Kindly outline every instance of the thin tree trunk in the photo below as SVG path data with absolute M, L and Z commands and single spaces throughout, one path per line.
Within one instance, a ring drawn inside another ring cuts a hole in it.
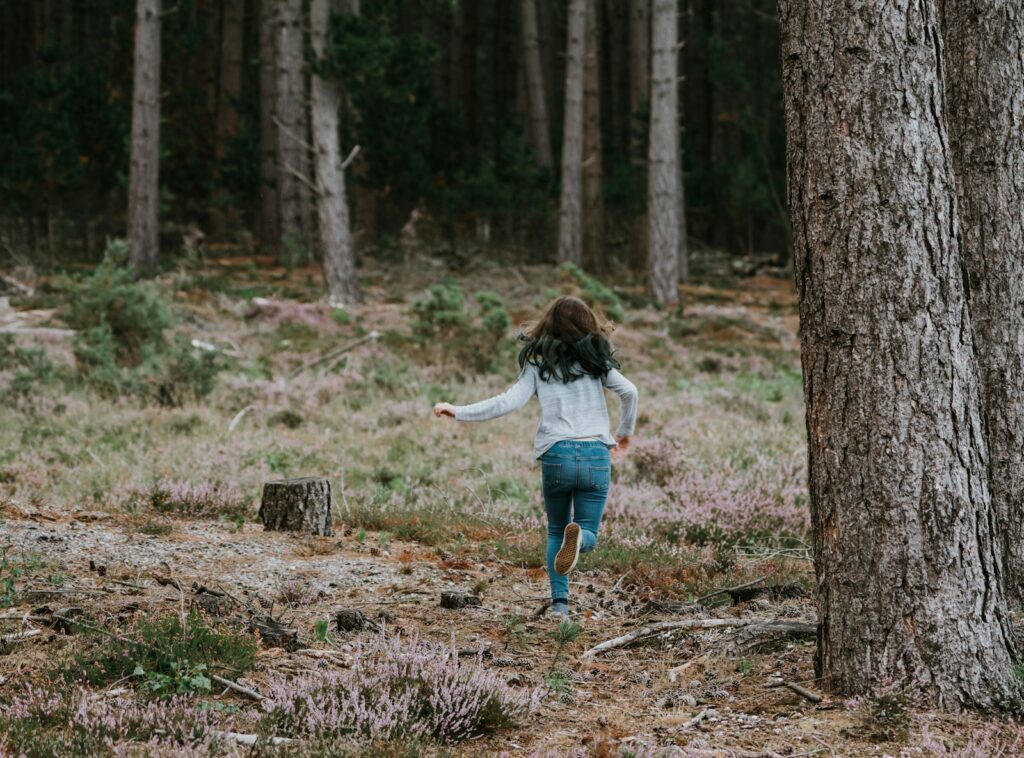
M 677 136 L 679 175 L 678 206 L 678 220 L 679 232 L 677 266 L 680 283 L 689 283 L 690 277 L 688 234 L 686 206 L 685 177 L 683 158 L 684 154 L 682 138 L 685 111 L 683 93 L 685 62 L 685 56 L 680 51 L 677 55 Z M 682 51 L 685 44 L 685 33 L 683 29 L 683 24 L 677 21 L 678 38 L 677 49 Z
M 605 37 L 607 41 L 604 68 L 609 96 L 606 100 L 606 107 L 610 116 L 610 145 L 607 152 L 611 156 L 625 155 L 629 149 L 630 109 L 628 101 L 628 76 L 629 72 L 628 59 L 628 24 L 624 23 L 628 12 L 625 0 L 604 0 Z
M 478 2 L 461 2 L 458 8 L 460 23 L 459 29 L 460 33 L 459 99 L 463 109 L 465 126 L 468 140 L 475 146 L 478 138 L 477 123 L 477 100 L 476 89 L 477 67 L 477 30 Z
M 356 273 L 348 208 L 339 142 L 339 113 L 341 105 L 341 94 L 337 84 L 314 75 L 311 82 L 311 101 L 316 175 L 318 227 L 325 279 L 331 303 L 349 305 L 360 300 Z M 312 0 L 310 7 L 310 29 L 313 52 L 318 58 L 323 56 L 327 39 L 331 4 L 330 0 Z
M 278 0 L 277 36 L 276 113 L 277 122 L 279 215 L 282 239 L 291 245 L 308 248 L 311 216 L 309 184 L 308 129 L 303 43 L 302 0 Z
M 158 224 L 161 42 L 160 38 L 161 6 L 160 0 L 136 0 L 136 13 L 133 80 L 132 131 L 129 183 L 128 228 L 131 263 L 137 271 L 151 269 L 157 264 L 159 256 Z
M 532 141 L 539 165 L 549 169 L 553 166 L 550 139 L 550 131 L 544 82 L 541 61 L 535 0 L 520 0 L 521 20 L 527 89 Z
M 630 103 L 630 154 L 633 165 L 643 165 L 645 148 L 644 113 L 649 106 L 651 70 L 651 0 L 629 0 L 629 41 Z
M 603 176 L 600 91 L 599 28 L 597 0 L 586 0 L 586 14 L 584 81 L 583 188 L 583 255 L 586 266 L 594 272 L 603 269 Z
M 564 127 L 563 136 L 558 261 L 580 265 L 582 261 L 582 150 L 583 126 L 583 91 L 585 40 L 586 0 L 570 0 L 568 21 Z
M 259 0 L 259 81 L 260 99 L 259 103 L 260 137 L 260 202 L 259 219 L 260 241 L 264 250 L 277 254 L 281 235 L 279 219 L 278 176 L 276 109 L 276 0 Z
M 866 14 L 859 0 L 780 0 L 781 51 L 788 146 L 789 205 L 793 224 L 809 451 L 810 493 L 819 612 L 817 672 L 831 692 L 846 696 L 904 687 L 942 709 L 1008 705 L 1014 690 L 1010 632 L 999 574 L 1000 562 L 987 483 L 987 453 L 980 407 L 979 377 L 966 298 L 954 176 L 948 157 L 937 8 L 934 0 L 881 0 Z
M 680 225 L 680 180 L 677 72 L 678 40 L 678 19 L 676 0 L 653 0 L 652 80 L 648 169 L 648 291 L 655 301 L 665 306 L 678 303 L 678 265 Z
M 982 380 L 982 396 L 990 458 L 989 481 L 996 525 L 1001 537 L 1006 592 L 1016 603 L 1024 603 L 1024 6 L 998 0 L 946 0 L 942 3 L 945 76 L 951 151 L 956 171 L 964 253 L 970 282 L 970 310 Z
M 238 106 L 241 98 L 244 39 L 244 22 L 245 0 L 225 0 L 223 8 L 221 40 L 220 83 L 217 105 L 216 130 L 217 142 L 215 154 L 218 161 L 224 160 L 229 152 L 231 142 L 238 136 L 239 126 L 239 115 Z

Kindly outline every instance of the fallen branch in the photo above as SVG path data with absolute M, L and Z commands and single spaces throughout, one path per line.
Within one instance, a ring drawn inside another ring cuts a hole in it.
M 255 409 L 255 405 L 247 405 L 236 414 L 231 421 L 227 429 L 228 433 L 231 433 L 246 414 Z
M 48 327 L 33 327 L 5 326 L 0 328 L 0 334 L 13 334 L 29 336 L 71 337 L 76 334 L 76 330 Z
M 778 681 L 771 685 L 776 687 L 780 686 L 785 687 L 814 703 L 820 703 L 823 699 L 823 695 L 808 689 L 794 682 L 788 681 Z
M 316 359 L 307 363 L 293 371 L 288 378 L 293 379 L 308 370 L 329 361 L 335 360 L 342 355 L 367 342 L 377 340 L 380 336 L 379 331 L 373 330 L 363 337 L 335 350 L 330 351 Z
M 260 702 L 264 699 L 262 695 L 254 690 L 243 686 L 233 681 L 211 673 L 210 679 L 234 691 L 258 702 Z
M 605 641 L 586 651 L 583 655 L 584 659 L 593 657 L 599 653 L 624 646 L 639 639 L 657 634 L 664 631 L 724 628 L 757 627 L 770 631 L 776 628 L 783 628 L 790 632 L 798 630 L 812 635 L 816 630 L 816 626 L 807 622 L 767 621 L 752 619 L 687 619 L 661 622 L 640 628 L 622 636 Z
M 685 731 L 696 726 L 708 716 L 708 709 L 705 708 L 695 716 L 682 725 L 681 729 Z
M 20 291 L 27 296 L 32 296 L 35 290 L 31 287 L 6 274 L 0 274 L 0 280 L 6 283 L 10 286 Z
M 19 641 L 37 636 L 42 634 L 42 630 L 34 629 L 0 636 L 0 644 L 5 644 Z
M 722 594 L 729 593 L 748 588 L 760 583 L 767 579 L 769 575 L 765 575 L 749 582 L 733 587 L 719 589 L 698 598 L 697 597 L 697 602 L 702 602 Z

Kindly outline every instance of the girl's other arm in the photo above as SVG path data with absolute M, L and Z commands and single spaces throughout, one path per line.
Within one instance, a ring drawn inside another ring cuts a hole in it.
M 635 386 L 617 370 L 613 369 L 605 376 L 604 385 L 619 396 L 622 406 L 619 426 L 615 436 L 618 438 L 629 437 L 634 433 L 638 406 L 638 392 Z M 627 441 L 624 447 L 628 447 Z
M 518 381 L 504 393 L 480 402 L 464 406 L 450 406 L 446 404 L 438 404 L 435 408 L 435 415 L 451 415 L 459 421 L 483 421 L 500 417 L 518 409 L 525 405 L 536 392 L 536 369 L 531 365 L 527 365 L 520 375 Z M 438 411 L 440 405 L 445 407 Z

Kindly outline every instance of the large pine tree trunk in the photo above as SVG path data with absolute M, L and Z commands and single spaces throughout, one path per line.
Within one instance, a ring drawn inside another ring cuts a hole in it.
M 583 185 L 583 258 L 588 269 L 596 271 L 603 269 L 603 175 L 600 95 L 599 22 L 597 0 L 586 0 L 586 14 L 584 84 Z
M 645 142 L 644 124 L 642 116 L 647 107 L 650 94 L 651 64 L 651 0 L 629 0 L 629 63 L 630 85 L 630 152 L 633 165 L 643 165 Z
M 277 252 L 280 239 L 279 209 L 277 167 L 276 86 L 276 0 L 259 0 L 259 97 L 260 149 L 260 191 L 259 228 L 261 245 L 265 251 Z
M 217 140 L 216 157 L 219 162 L 227 157 L 232 141 L 238 136 L 239 126 L 239 114 L 238 107 L 241 99 L 244 38 L 244 22 L 245 0 L 224 0 L 221 32 L 220 84 L 217 105 L 216 132 Z
M 337 84 L 314 75 L 311 82 L 311 102 L 317 196 L 316 200 L 320 247 L 323 258 L 324 275 L 331 303 L 350 305 L 359 301 L 359 295 L 343 169 L 339 143 L 339 113 L 341 105 L 341 94 Z M 327 39 L 331 4 L 330 0 L 312 0 L 310 7 L 310 30 L 313 53 L 322 58 Z
M 1006 594 L 1024 604 L 1024 53 L 1024 8 L 1020 4 L 990 0 L 945 0 L 942 5 L 946 93 L 951 152 L 956 170 L 963 246 L 970 285 L 970 312 L 981 371 L 983 405 L 990 459 L 989 481 L 994 513 L 1001 538 Z
M 279 215 L 282 239 L 293 245 L 308 248 L 311 221 L 308 143 L 308 128 L 303 41 L 303 0 L 278 0 L 276 50 L 277 54 L 276 103 Z
M 552 168 L 552 156 L 550 140 L 550 131 L 539 40 L 535 0 L 520 0 L 521 20 L 530 127 L 530 135 L 539 165 L 545 168 Z
M 681 207 L 680 184 L 677 71 L 678 67 L 678 19 L 676 0 L 654 0 L 652 20 L 653 30 L 649 153 L 648 162 L 648 292 L 660 304 L 674 304 L 678 302 L 678 263 Z
M 586 0 L 569 0 L 565 90 L 565 107 L 563 135 L 558 258 L 559 262 L 582 263 L 582 187 L 583 93 L 585 42 Z
M 826 687 L 838 694 L 860 694 L 903 685 L 942 708 L 991 707 L 1007 701 L 1012 691 L 1011 646 L 989 495 L 978 374 L 967 307 L 954 180 L 947 153 L 937 11 L 934 0 L 875 2 L 868 14 L 858 0 L 780 0 L 781 47 L 788 146 L 789 205 L 793 223 L 796 278 L 799 291 L 812 518 L 819 615 L 817 669 Z
M 128 228 L 131 262 L 136 270 L 149 269 L 156 265 L 159 255 L 158 226 L 160 101 L 161 27 L 161 0 L 136 0 L 131 147 L 129 182 Z

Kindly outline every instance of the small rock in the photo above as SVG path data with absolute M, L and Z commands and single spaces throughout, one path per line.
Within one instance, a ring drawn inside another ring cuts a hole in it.
M 462 593 L 452 592 L 442 592 L 440 602 L 441 608 L 452 609 L 459 609 L 469 607 L 480 607 L 482 603 L 481 598 L 477 596 Z

